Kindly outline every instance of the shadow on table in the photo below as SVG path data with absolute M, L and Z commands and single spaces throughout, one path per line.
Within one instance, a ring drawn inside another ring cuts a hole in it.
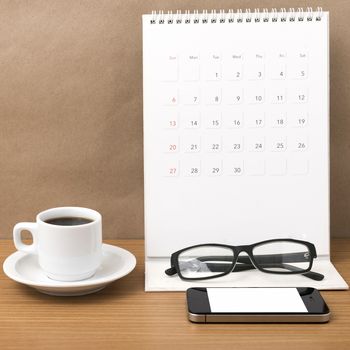
M 134 278 L 138 275 L 137 271 L 134 271 L 127 276 L 108 285 L 103 289 L 97 292 L 90 294 L 78 296 L 55 296 L 44 294 L 33 288 L 20 284 L 16 284 L 19 289 L 19 293 L 23 293 L 27 298 L 31 298 L 35 301 L 40 301 L 48 303 L 63 304 L 71 304 L 98 303 L 103 301 L 115 299 L 120 300 L 127 298 L 143 289 L 143 279 Z

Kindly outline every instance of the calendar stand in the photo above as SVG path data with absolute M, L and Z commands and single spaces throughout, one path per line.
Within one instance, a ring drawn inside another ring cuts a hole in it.
M 161 12 L 143 16 L 144 127 L 145 228 L 146 256 L 146 290 L 184 290 L 194 285 L 211 286 L 310 286 L 320 289 L 348 289 L 347 285 L 330 261 L 329 202 L 329 67 L 328 12 L 307 10 L 287 11 L 239 11 L 174 14 Z M 164 270 L 169 267 L 170 254 L 187 246 L 204 243 L 220 243 L 234 245 L 249 244 L 275 238 L 292 238 L 306 240 L 315 244 L 318 255 L 313 268 L 326 276 L 319 282 L 306 280 L 303 276 L 276 276 L 254 271 L 231 274 L 221 279 L 199 283 L 186 283 L 175 277 L 166 276 Z

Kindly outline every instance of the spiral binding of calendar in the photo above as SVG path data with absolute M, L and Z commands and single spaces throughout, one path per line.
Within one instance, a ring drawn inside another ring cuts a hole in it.
M 238 9 L 235 11 L 231 9 L 227 11 L 223 10 L 219 10 L 219 13 L 215 10 L 208 11 L 204 10 L 200 13 L 197 9 L 192 12 L 187 10 L 183 14 L 179 9 L 174 14 L 171 10 L 166 13 L 163 11 L 152 11 L 150 23 L 153 24 L 169 24 L 212 23 L 222 23 L 265 22 L 286 22 L 321 21 L 323 13 L 321 6 L 314 11 L 311 7 L 307 7 L 305 11 L 303 8 L 290 8 L 288 9 L 282 8 L 278 11 L 275 7 L 270 10 L 266 8 L 260 10 L 255 8 L 252 12 L 250 9 Z

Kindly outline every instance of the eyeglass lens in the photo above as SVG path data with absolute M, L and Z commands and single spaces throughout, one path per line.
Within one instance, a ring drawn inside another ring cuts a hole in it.
M 311 253 L 306 245 L 300 243 L 284 241 L 277 242 L 272 242 L 259 245 L 253 248 L 253 255 L 255 262 L 262 270 L 270 272 L 290 273 L 291 272 L 301 272 L 307 270 L 310 266 L 312 259 Z
M 232 270 L 233 257 L 234 257 L 232 249 L 224 247 L 210 246 L 208 245 L 199 247 L 191 248 L 181 253 L 178 258 L 180 272 L 183 277 L 192 279 L 199 278 L 213 277 Z

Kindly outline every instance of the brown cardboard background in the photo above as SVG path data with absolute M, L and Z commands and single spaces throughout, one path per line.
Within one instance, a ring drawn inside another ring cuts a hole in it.
M 142 76 L 142 47 L 141 14 L 153 10 L 254 8 L 322 6 L 331 13 L 330 35 L 331 65 L 331 230 L 333 236 L 350 235 L 350 139 L 348 135 L 350 131 L 350 1 L 197 1 L 120 1 L 78 1 L 68 0 L 8 1 L 0 0 L 0 238 L 10 238 L 13 224 L 20 221 L 33 221 L 37 212 L 50 207 L 65 205 L 79 205 L 93 208 L 101 212 L 104 218 L 104 238 L 143 238 Z

